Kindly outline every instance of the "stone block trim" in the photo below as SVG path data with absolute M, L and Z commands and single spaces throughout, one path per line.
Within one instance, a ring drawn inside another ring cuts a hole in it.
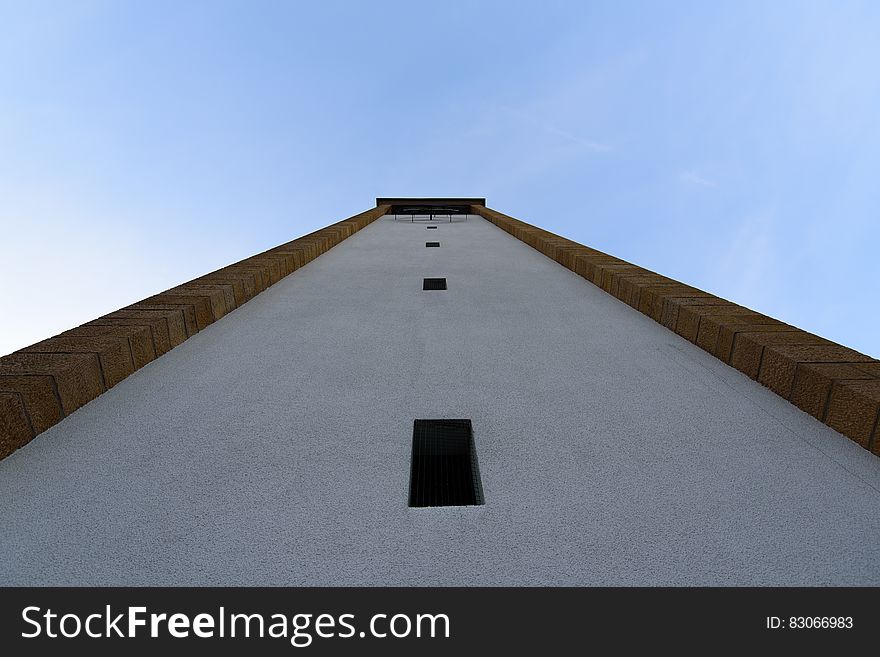
M 112 387 L 134 372 L 134 366 L 129 344 L 127 340 L 110 337 L 83 337 L 60 335 L 35 344 L 22 350 L 17 353 L 48 354 L 87 354 L 94 355 L 98 360 L 103 386 L 107 389 Z
M 600 288 L 770 389 L 799 408 L 876 454 L 880 453 L 880 361 L 752 310 L 588 247 L 576 243 L 481 205 L 472 205 L 471 210 Z
M 6 356 L 0 358 L 0 459 L 4 458 L 108 389 L 242 305 L 274 284 L 385 214 L 391 206 L 379 206 L 269 250 L 204 275 Z
M 0 359 L 0 386 L 8 392 L 18 392 L 24 400 L 32 420 L 40 411 L 30 406 L 30 402 L 20 381 L 24 378 L 28 380 L 38 377 L 42 379 L 48 378 L 51 383 L 49 389 L 53 392 L 61 412 L 62 417 L 73 412 L 102 393 L 106 390 L 98 356 L 93 353 L 38 353 L 16 352 Z M 44 393 L 38 400 L 42 408 L 51 407 L 52 400 Z
M 880 455 L 880 439 L 878 439 L 878 420 L 880 420 L 880 379 L 837 382 L 832 388 L 825 421 L 830 426 L 850 437 L 861 445 L 875 454 Z
M 141 326 L 120 326 L 90 325 L 82 326 L 66 331 L 59 336 L 84 337 L 110 337 L 119 339 L 119 341 L 128 343 L 128 349 L 134 369 L 139 369 L 157 357 L 150 328 Z
M 163 317 L 145 315 L 141 317 L 105 317 L 101 319 L 92 321 L 71 331 L 77 331 L 91 327 L 98 328 L 111 328 L 132 329 L 138 334 L 145 331 L 156 358 L 169 351 L 172 347 L 167 319 Z M 176 344 L 180 344 L 182 340 Z
M 10 453 L 30 441 L 34 435 L 34 431 L 29 421 L 21 395 L 11 392 L 0 392 L 0 453 Z
M 26 414 L 35 434 L 44 431 L 59 421 L 64 416 L 56 382 L 52 376 L 44 375 L 25 375 L 20 376 L 12 375 L 0 375 L 0 392 L 14 394 L 20 397 Z

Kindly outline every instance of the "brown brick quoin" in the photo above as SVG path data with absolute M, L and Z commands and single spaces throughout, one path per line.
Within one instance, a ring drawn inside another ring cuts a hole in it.
M 662 282 L 652 282 L 649 275 L 640 276 L 635 265 L 588 247 L 579 252 L 576 244 L 481 205 L 472 205 L 469 211 L 482 217 L 539 251 L 549 255 L 579 275 L 687 339 L 726 363 L 733 363 L 735 348 L 739 348 L 738 363 L 761 383 L 863 446 L 880 455 L 880 415 L 877 408 L 880 378 L 880 362 L 857 352 L 695 288 L 657 275 Z
M 148 298 L 144 301 L 164 301 L 174 303 L 186 303 L 192 301 L 198 328 L 202 330 L 212 323 L 226 314 L 225 294 L 219 290 L 197 290 L 189 289 L 184 285 Z
M 618 282 L 618 291 L 616 295 L 618 299 L 637 310 L 639 309 L 643 291 L 663 289 L 664 286 L 676 285 L 671 279 L 655 274 L 642 274 L 644 275 L 621 276 Z
M 155 328 L 158 333 L 162 332 L 161 326 L 163 322 L 168 338 L 168 343 L 171 348 L 178 346 L 184 342 L 187 338 L 185 314 L 182 309 L 160 309 L 125 309 L 114 312 L 97 319 L 94 323 L 102 323 L 107 320 L 137 321 L 135 322 L 149 321 L 155 327 L 154 322 L 160 322 L 159 328 Z
M 607 271 L 617 268 L 628 268 L 633 266 L 629 263 L 618 259 L 601 259 L 593 258 L 587 261 L 591 264 L 587 268 L 588 274 L 585 278 L 598 287 L 605 289 L 603 287 Z
M 756 327 L 756 332 L 761 332 L 761 328 L 765 326 L 784 326 L 781 322 L 762 315 L 754 316 L 735 315 L 709 315 L 701 318 L 696 341 L 698 346 L 726 362 L 728 358 L 719 356 L 719 345 L 722 335 L 722 330 L 734 337 L 739 333 L 748 332 L 748 327 Z M 722 343 L 721 352 L 728 346 Z M 788 327 L 795 331 L 794 327 Z
M 857 369 L 870 374 L 880 379 L 880 361 L 873 360 L 862 362 L 853 363 Z
M 292 272 L 292 264 L 286 256 L 282 254 L 265 253 L 251 259 L 252 261 L 261 263 L 268 268 L 270 276 L 270 281 L 274 284 L 281 280 Z
M 749 317 L 728 317 L 718 328 L 718 335 L 714 355 L 729 365 L 733 349 L 733 345 L 737 334 L 745 332 L 752 333 L 767 333 L 801 331 L 795 327 L 769 317 L 762 316 L 757 318 Z M 719 318 L 711 318 L 713 322 Z
M 274 248 L 266 253 L 276 253 L 289 256 L 293 258 L 294 262 L 298 267 L 303 266 L 319 255 L 318 250 L 319 244 L 314 240 L 301 238 Z
M 195 293 L 210 294 L 212 299 L 212 308 L 216 320 L 235 309 L 237 305 L 235 301 L 235 292 L 233 284 L 225 284 L 206 282 L 190 282 L 183 285 L 169 289 L 169 293 L 178 293 L 178 291 L 186 293 Z
M 115 318 L 106 317 L 88 322 L 82 327 L 129 327 L 146 329 L 149 333 L 154 353 L 158 357 L 168 352 L 171 348 L 167 319 L 161 317 L 136 319 L 119 317 Z
M 592 275 L 592 268 L 596 262 L 600 262 L 608 260 L 616 262 L 623 262 L 618 258 L 614 258 L 594 249 L 584 247 L 575 251 L 571 255 L 571 265 L 570 269 L 579 276 L 585 278 Z
M 690 299 L 705 296 L 705 292 L 689 285 L 683 285 L 675 281 L 668 281 L 640 284 L 638 294 L 638 302 L 631 304 L 636 310 L 657 322 L 663 317 L 663 311 L 668 303 L 680 299 Z M 678 312 L 676 308 L 676 321 L 678 321 Z
M 298 268 L 295 256 L 290 252 L 280 252 L 275 250 L 271 250 L 254 257 L 273 264 L 272 266 L 277 265 L 278 280 L 287 276 Z
M 226 297 L 227 307 L 234 309 L 238 307 L 254 296 L 252 279 L 249 279 L 251 293 L 249 296 L 245 289 L 245 280 L 242 278 L 237 278 L 225 277 L 221 279 L 216 277 L 211 278 L 209 274 L 190 281 L 189 285 L 194 286 L 218 286 L 225 291 Z
M 638 309 L 638 300 L 642 287 L 659 284 L 662 284 L 666 282 L 663 278 L 646 270 L 639 269 L 628 272 L 617 272 L 612 275 L 613 279 L 611 288 L 613 296 L 634 308 Z
M 233 264 L 205 276 L 217 276 L 224 276 L 228 275 L 239 276 L 250 276 L 253 283 L 254 291 L 254 296 L 265 290 L 269 287 L 268 277 L 264 276 L 264 272 L 261 268 L 244 264 Z
M 194 280 L 193 283 L 198 284 L 212 284 L 229 285 L 232 287 L 234 302 L 237 307 L 254 297 L 257 293 L 254 275 L 241 272 L 237 274 L 233 272 L 208 274 Z
M 283 246 L 273 249 L 270 253 L 284 256 L 288 261 L 293 270 L 298 269 L 312 260 L 304 247 L 294 245 L 289 247 Z
M 296 269 L 310 262 L 319 255 L 316 245 L 312 241 L 304 242 L 294 241 L 294 242 L 279 246 L 267 252 L 266 255 L 280 255 L 288 259 Z
M 52 376 L 44 375 L 0 375 L 0 392 L 15 393 L 21 396 L 23 404 L 35 433 L 44 431 L 58 422 L 64 415 L 54 381 Z
M 142 303 L 174 304 L 191 306 L 196 326 L 196 332 L 204 329 L 225 314 L 225 302 L 223 293 L 218 291 L 210 292 L 199 290 L 188 290 L 177 288 L 173 291 L 164 292 L 146 299 Z
M 630 264 L 615 264 L 603 266 L 601 279 L 598 286 L 613 296 L 617 297 L 617 290 L 620 277 L 628 274 L 636 276 L 652 273 L 640 267 Z
M 761 368 L 765 347 L 772 345 L 834 345 L 830 341 L 815 335 L 799 330 L 792 331 L 772 332 L 743 332 L 737 333 L 733 344 L 730 364 L 739 371 L 753 379 L 757 379 Z
M 164 303 L 153 301 L 141 301 L 124 308 L 119 312 L 144 311 L 175 311 L 181 314 L 183 318 L 184 331 L 187 338 L 195 334 L 199 331 L 193 305 L 189 303 Z
M 20 390 L 10 379 L 18 377 L 47 376 L 53 380 L 52 391 L 56 396 L 63 410 L 63 415 L 70 414 L 105 391 L 99 360 L 95 354 L 28 353 L 17 352 L 0 358 L 0 376 L 12 390 Z M 27 397 L 22 393 L 26 401 Z
M 581 254 L 574 257 L 574 267 L 572 271 L 591 282 L 598 285 L 598 281 L 600 281 L 604 270 L 603 267 L 607 265 L 618 264 L 625 264 L 621 260 L 608 256 L 592 254 Z
M 696 343 L 700 325 L 703 317 L 716 315 L 721 316 L 732 316 L 761 317 L 756 312 L 733 303 L 719 301 L 719 305 L 683 305 L 679 307 L 678 320 L 674 331 L 692 343 Z
M 24 404 L 20 395 L 12 392 L 0 392 L 0 459 L 4 458 L 30 441 L 35 434 L 25 410 Z
M 871 380 L 845 381 L 836 382 L 831 392 L 826 419 L 827 424 L 876 454 L 880 454 L 880 444 L 877 439 L 878 425 L 878 417 L 880 417 L 880 378 Z
M 283 276 L 281 267 L 282 263 L 280 258 L 275 258 L 264 256 L 256 256 L 244 260 L 239 264 L 257 268 L 262 272 L 267 287 L 273 285 L 279 281 Z
M 638 310 L 661 324 L 664 312 L 675 317 L 675 323 L 668 327 L 674 332 L 677 324 L 681 308 L 685 306 L 727 304 L 728 302 L 691 286 L 667 283 L 648 286 L 640 291 Z M 713 300 L 713 304 L 694 303 L 690 300 L 708 298 Z
M 859 363 L 797 363 L 796 370 L 790 401 L 800 408 L 820 421 L 825 420 L 832 387 L 837 381 L 860 380 L 872 380 L 878 377 L 859 367 Z
M 557 262 L 558 262 L 570 270 L 575 272 L 578 257 L 586 253 L 590 253 L 592 251 L 575 244 L 566 244 L 557 248 Z
M 643 291 L 642 296 L 650 295 L 654 297 L 650 302 L 650 306 L 640 303 L 639 310 L 648 315 L 670 330 L 674 331 L 678 318 L 680 307 L 687 305 L 716 305 L 730 303 L 723 299 L 679 284 L 680 290 L 669 289 L 671 286 L 665 286 L 656 292 L 651 289 Z
M 545 237 L 540 239 L 538 243 L 541 251 L 549 257 L 564 265 L 564 261 L 568 258 L 568 250 L 574 245 L 570 241 L 559 238 Z
M 133 359 L 128 341 L 124 339 L 108 337 L 76 337 L 60 335 L 37 343 L 20 351 L 19 353 L 34 353 L 49 354 L 53 353 L 74 354 L 95 354 L 99 360 L 104 386 L 108 389 L 114 386 L 135 371 Z
M 386 213 L 389 206 L 382 205 L 265 252 L 219 269 L 111 313 L 0 359 L 0 458 L 4 457 L 132 373 L 248 301 L 271 285 Z
M 796 369 L 799 363 L 840 363 L 869 362 L 873 359 L 840 345 L 832 344 L 830 345 L 766 345 L 764 349 L 758 381 L 786 399 L 790 399 Z
M 92 325 L 77 327 L 64 332 L 58 336 L 84 337 L 107 336 L 115 337 L 127 340 L 132 358 L 134 369 L 139 369 L 157 357 L 150 328 L 133 326 L 99 326 Z

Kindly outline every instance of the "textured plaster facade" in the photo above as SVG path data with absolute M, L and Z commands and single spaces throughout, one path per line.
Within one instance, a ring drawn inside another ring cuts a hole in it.
M 345 585 L 590 584 L 880 584 L 880 460 L 755 382 L 476 215 L 434 229 L 384 216 L 133 374 L 0 463 L 0 584 L 277 584 Z M 413 509 L 406 506 L 413 418 L 472 418 L 486 504 L 482 507 Z M 422 292 L 424 277 L 446 277 L 448 291 Z

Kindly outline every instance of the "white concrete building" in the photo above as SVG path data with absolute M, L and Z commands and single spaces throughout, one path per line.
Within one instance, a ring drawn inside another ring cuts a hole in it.
M 781 585 L 880 584 L 880 458 L 739 371 L 491 223 L 472 209 L 483 199 L 452 202 L 458 213 L 434 217 L 393 214 L 394 206 L 429 205 L 430 200 L 379 199 L 389 212 L 138 370 L 0 462 L 0 583 L 103 585 Z M 476 457 L 479 472 L 464 471 L 481 496 L 462 506 L 409 506 L 415 420 L 469 419 L 474 443 L 459 449 L 456 468 Z M 423 289 L 427 279 L 445 279 L 446 289 Z

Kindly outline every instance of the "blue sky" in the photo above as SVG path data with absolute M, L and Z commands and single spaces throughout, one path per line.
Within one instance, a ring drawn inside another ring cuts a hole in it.
M 333 2 L 0 2 L 0 337 L 0 355 L 365 209 L 380 195 L 485 195 L 493 208 L 696 286 L 878 357 L 880 347 L 880 3 L 822 2 Z

